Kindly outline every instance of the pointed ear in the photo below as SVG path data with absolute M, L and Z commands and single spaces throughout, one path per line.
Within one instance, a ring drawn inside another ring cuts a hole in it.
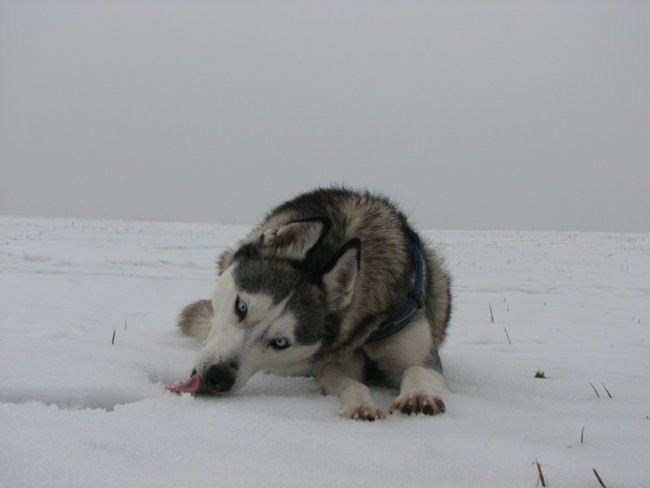
M 292 222 L 277 228 L 267 229 L 260 237 L 260 242 L 263 252 L 279 257 L 300 260 L 304 259 L 309 251 L 315 246 L 329 229 L 328 222 L 323 219 L 310 219 L 301 221 Z
M 333 261 L 332 267 L 327 271 L 323 277 L 323 283 L 327 294 L 328 306 L 331 310 L 340 310 L 348 306 L 351 302 L 357 277 L 360 269 L 360 248 L 361 244 L 359 239 L 353 239 L 346 244 L 337 254 Z

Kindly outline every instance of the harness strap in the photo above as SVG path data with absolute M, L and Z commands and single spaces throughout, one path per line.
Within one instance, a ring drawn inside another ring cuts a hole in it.
M 408 297 L 401 307 L 392 312 L 390 316 L 385 320 L 369 335 L 364 344 L 368 344 L 385 339 L 395 334 L 400 331 L 410 323 L 418 309 L 422 308 L 423 304 L 423 259 L 418 236 L 412 232 L 410 233 L 412 258 L 415 266 L 415 277 L 413 286 L 408 293 Z

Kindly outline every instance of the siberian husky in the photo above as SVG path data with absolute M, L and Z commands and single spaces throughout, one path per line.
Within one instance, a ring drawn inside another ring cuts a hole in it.
M 179 326 L 184 333 L 204 341 L 189 380 L 167 388 L 178 393 L 207 394 L 226 394 L 239 390 L 254 373 L 266 369 L 290 371 L 306 367 L 316 376 L 325 393 L 338 395 L 342 405 L 340 416 L 369 421 L 385 418 L 384 411 L 374 404 L 366 383 L 370 382 L 399 387 L 399 394 L 389 409 L 390 413 L 434 415 L 446 409 L 440 395 L 450 390 L 443 375 L 438 350 L 444 339 L 451 312 L 450 278 L 439 255 L 417 233 L 400 210 L 385 197 L 366 192 L 357 192 L 342 188 L 325 188 L 302 194 L 270 211 L 258 226 L 234 247 L 225 251 L 218 260 L 218 278 L 211 300 L 201 300 L 186 307 L 179 316 Z

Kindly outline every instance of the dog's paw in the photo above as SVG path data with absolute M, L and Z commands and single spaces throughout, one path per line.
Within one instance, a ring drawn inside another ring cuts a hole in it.
M 350 407 L 342 409 L 339 413 L 339 415 L 356 420 L 374 421 L 377 420 L 385 419 L 385 414 L 381 409 L 376 407 L 371 403 L 363 402 L 363 403 Z
M 416 414 L 433 415 L 444 412 L 446 407 L 442 400 L 439 397 L 430 395 L 422 392 L 417 392 L 413 393 L 400 394 L 389 409 L 390 414 L 396 411 L 399 411 L 407 415 Z

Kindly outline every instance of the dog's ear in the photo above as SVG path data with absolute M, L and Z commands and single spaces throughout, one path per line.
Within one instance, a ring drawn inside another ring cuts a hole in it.
M 337 254 L 333 260 L 330 267 L 323 276 L 323 283 L 327 294 L 328 308 L 333 311 L 340 310 L 348 306 L 351 302 L 358 273 L 360 268 L 360 260 L 361 244 L 359 239 L 353 239 L 346 244 Z
M 302 260 L 306 258 L 309 251 L 322 239 L 329 229 L 329 221 L 325 219 L 309 219 L 289 223 L 277 228 L 265 230 L 260 237 L 260 242 L 263 253 L 285 258 L 297 260 Z

